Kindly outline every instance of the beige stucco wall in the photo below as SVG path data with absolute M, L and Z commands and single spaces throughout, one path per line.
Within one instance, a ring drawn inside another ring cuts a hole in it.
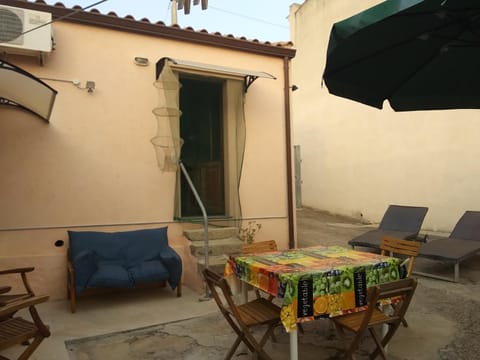
M 240 191 L 244 218 L 259 218 L 263 226 L 258 238 L 275 238 L 281 247 L 288 247 L 285 128 L 283 85 L 283 59 L 163 39 L 64 22 L 54 23 L 56 48 L 42 67 L 34 57 L 9 56 L 5 59 L 39 77 L 71 80 L 78 79 L 83 87 L 86 80 L 96 81 L 96 90 L 92 93 L 78 89 L 70 83 L 44 80 L 59 92 L 49 124 L 21 110 L 0 107 L 0 234 L 0 268 L 36 265 L 32 286 L 57 298 L 65 296 L 66 266 L 66 246 L 56 248 L 53 243 L 58 239 L 67 241 L 67 229 L 81 229 L 109 231 L 168 225 L 170 243 L 183 257 L 186 277 L 197 277 L 180 224 L 172 223 L 173 213 L 175 173 L 161 173 L 157 166 L 155 152 L 149 140 L 156 134 L 156 120 L 151 111 L 157 104 L 157 92 L 153 85 L 156 60 L 166 56 L 180 59 L 272 73 L 278 80 L 257 79 L 248 91 L 245 110 L 246 114 L 247 143 Z M 149 58 L 150 67 L 135 66 L 133 59 L 137 56 Z
M 304 205 L 342 214 L 357 216 L 363 215 L 366 220 L 379 222 L 389 203 L 430 207 L 424 222 L 424 229 L 450 231 L 465 210 L 480 210 L 480 184 L 477 179 L 480 174 L 480 151 L 478 135 L 480 131 L 480 114 L 478 110 L 465 110 L 395 113 L 386 102 L 383 110 L 379 110 L 329 94 L 326 86 L 322 86 L 322 78 L 329 35 L 332 24 L 380 2 L 372 0 L 357 2 L 346 0 L 308 0 L 300 7 L 291 7 L 290 18 L 294 45 L 298 52 L 292 63 L 292 80 L 300 89 L 293 94 L 294 143 L 301 145 L 302 165 L 302 197 Z

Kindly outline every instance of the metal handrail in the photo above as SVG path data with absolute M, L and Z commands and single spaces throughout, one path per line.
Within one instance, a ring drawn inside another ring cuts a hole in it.
M 205 268 L 208 268 L 209 262 L 209 250 L 208 227 L 208 217 L 206 212 L 205 207 L 195 187 L 182 161 L 180 159 L 179 164 L 180 168 L 186 179 L 188 183 L 201 210 L 204 222 L 204 250 Z M 200 301 L 207 300 L 211 298 L 208 287 L 205 283 L 205 294 L 204 298 L 199 299 Z

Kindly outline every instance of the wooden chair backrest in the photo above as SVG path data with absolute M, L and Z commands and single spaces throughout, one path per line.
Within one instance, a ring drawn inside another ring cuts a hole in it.
M 417 280 L 413 278 L 409 278 L 378 285 L 369 289 L 367 300 L 368 309 L 360 313 L 364 315 L 361 320 L 361 324 L 356 332 L 359 334 L 368 327 L 375 326 L 385 323 L 394 324 L 398 324 L 402 321 L 409 306 L 417 285 Z M 377 310 L 377 305 L 380 300 L 394 298 L 396 298 L 401 296 L 402 300 L 393 308 L 394 312 L 388 316 L 378 318 L 372 317 Z
M 203 271 L 204 278 L 209 289 L 217 305 L 222 313 L 230 324 L 232 320 L 230 316 L 232 314 L 238 321 L 239 316 L 236 304 L 234 300 L 232 292 L 230 287 L 228 283 L 224 277 L 213 271 L 207 268 L 206 267 Z
M 242 255 L 251 255 L 261 253 L 269 252 L 278 250 L 277 244 L 275 240 L 267 240 L 265 241 L 261 241 L 243 245 L 242 250 Z M 261 298 L 261 293 L 262 293 L 259 289 L 255 289 L 255 291 L 257 298 Z M 275 296 L 269 295 L 268 298 L 271 302 Z
M 247 255 L 251 254 L 267 252 L 272 251 L 277 251 L 278 249 L 277 245 L 275 240 L 267 240 L 265 241 L 261 241 L 243 245 L 242 250 L 242 254 Z
M 386 236 L 382 238 L 380 247 L 382 255 L 388 255 L 392 256 L 396 254 L 407 256 L 409 259 L 407 269 L 407 278 L 411 275 L 416 257 L 418 256 L 420 244 L 418 241 L 400 239 L 398 238 Z

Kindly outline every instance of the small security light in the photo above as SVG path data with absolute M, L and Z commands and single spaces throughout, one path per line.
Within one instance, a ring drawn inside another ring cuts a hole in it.
M 95 87 L 95 82 L 93 81 L 86 81 L 86 85 L 85 86 L 88 92 L 91 93 L 94 91 Z

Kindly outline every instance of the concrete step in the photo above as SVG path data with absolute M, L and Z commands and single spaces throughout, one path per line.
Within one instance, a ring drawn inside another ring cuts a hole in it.
M 229 238 L 238 237 L 238 227 L 208 227 L 208 234 L 209 240 Z M 184 230 L 184 235 L 192 241 L 204 241 L 205 233 L 203 228 L 200 229 L 192 229 Z
M 209 239 L 208 245 L 209 249 L 209 255 L 214 256 L 226 254 L 227 255 L 240 253 L 242 247 L 244 243 L 236 237 L 229 237 L 231 238 L 215 239 Z M 205 244 L 203 239 L 200 241 L 192 241 L 190 245 L 190 249 L 191 253 L 195 256 L 200 257 L 205 255 Z
M 226 263 L 228 259 L 228 256 L 224 255 L 216 255 L 214 256 L 209 256 L 208 263 L 209 270 L 210 269 L 222 275 L 223 275 Z M 205 258 L 203 257 L 199 257 L 198 260 L 198 271 L 201 273 L 205 267 Z
M 209 268 L 223 275 L 225 265 L 229 255 L 239 254 L 244 243 L 238 237 L 238 228 L 234 227 L 217 227 L 209 226 L 208 231 L 208 248 Z M 205 267 L 205 233 L 203 228 L 196 229 L 184 229 L 184 235 L 191 241 L 190 248 L 191 254 L 197 258 L 197 270 L 200 274 Z

